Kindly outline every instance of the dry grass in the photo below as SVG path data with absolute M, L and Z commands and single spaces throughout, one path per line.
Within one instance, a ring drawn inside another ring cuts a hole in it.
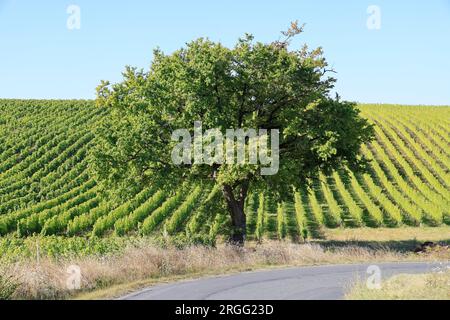
M 450 269 L 428 274 L 411 275 L 407 274 L 396 275 L 382 283 L 381 289 L 369 289 L 362 283 L 357 284 L 346 297 L 349 300 L 430 300 L 450 300 Z
M 62 299 L 69 298 L 96 290 L 104 289 L 100 295 L 83 296 L 96 298 L 121 294 L 125 291 L 157 281 L 183 278 L 207 274 L 222 274 L 236 271 L 249 270 L 273 266 L 295 266 L 321 264 L 335 264 L 377 261 L 434 260 L 433 254 L 419 256 L 412 253 L 395 251 L 384 248 L 367 248 L 355 246 L 324 247 L 318 244 L 298 244 L 275 241 L 267 241 L 261 245 L 249 244 L 244 248 L 238 248 L 226 245 L 221 245 L 216 248 L 200 246 L 193 246 L 180 249 L 173 247 L 164 248 L 146 244 L 139 247 L 126 248 L 123 254 L 107 257 L 89 257 L 59 261 L 44 259 L 39 262 L 25 261 L 0 266 L 0 279 L 13 279 L 17 287 L 9 298 L 18 299 Z M 80 290 L 70 290 L 67 286 L 67 280 L 69 276 L 66 269 L 71 265 L 79 266 L 82 276 Z
M 440 227 L 411 227 L 389 228 L 357 228 L 353 229 L 349 228 L 325 229 L 324 231 L 326 239 L 332 241 L 342 241 L 346 242 L 353 241 L 372 241 L 376 242 L 403 241 L 416 241 L 420 242 L 427 241 L 450 241 L 450 226 L 442 226 Z

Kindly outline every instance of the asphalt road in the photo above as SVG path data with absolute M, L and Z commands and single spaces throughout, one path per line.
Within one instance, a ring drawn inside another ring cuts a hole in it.
M 368 277 L 376 279 L 370 268 L 371 274 L 367 273 L 370 264 L 354 264 L 350 265 L 336 265 L 301 267 L 250 272 L 246 272 L 232 275 L 212 277 L 153 286 L 120 298 L 128 300 L 254 300 L 304 300 L 319 299 L 330 300 L 342 299 L 345 293 L 355 280 L 365 281 Z M 377 264 L 382 279 L 401 273 L 427 273 L 442 265 L 435 263 L 411 263 L 383 263 Z

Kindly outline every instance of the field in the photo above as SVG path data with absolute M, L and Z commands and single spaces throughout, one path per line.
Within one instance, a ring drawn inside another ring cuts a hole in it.
M 226 232 L 229 221 L 226 212 L 215 205 L 221 197 L 221 191 L 207 186 L 183 186 L 171 193 L 155 187 L 140 190 L 121 203 L 106 201 L 98 191 L 98 186 L 88 168 L 88 152 L 96 142 L 93 128 L 101 117 L 107 116 L 106 111 L 95 107 L 94 101 L 60 101 L 0 100 L 0 225 L 1 247 L 3 251 L 13 242 L 19 243 L 31 235 L 55 236 L 49 239 L 80 237 L 81 243 L 73 239 L 69 242 L 83 247 L 83 241 L 99 241 L 101 247 L 106 244 L 101 238 L 149 235 L 167 237 L 174 236 L 211 242 Z M 290 201 L 278 203 L 265 194 L 251 194 L 246 204 L 248 235 L 251 240 L 274 239 L 298 240 L 322 237 L 327 229 L 368 227 L 372 228 L 427 227 L 450 225 L 450 147 L 450 107 L 379 105 L 361 105 L 362 115 L 375 124 L 376 140 L 363 147 L 363 152 L 372 160 L 368 173 L 344 175 L 341 171 L 328 176 L 321 175 L 320 181 L 314 182 L 312 190 L 293 190 Z

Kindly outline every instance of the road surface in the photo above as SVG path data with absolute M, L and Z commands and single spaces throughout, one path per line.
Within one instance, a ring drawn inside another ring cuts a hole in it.
M 156 285 L 125 296 L 120 299 L 129 300 L 254 300 L 305 300 L 318 299 L 331 300 L 342 299 L 345 293 L 355 280 L 365 280 L 369 277 L 374 280 L 377 276 L 372 273 L 376 268 L 370 268 L 371 274 L 367 274 L 370 264 L 354 264 L 352 265 L 336 265 L 301 267 L 250 272 L 246 272 L 232 275 L 212 277 L 194 280 L 184 281 L 167 284 Z M 423 273 L 432 272 L 434 268 L 442 267 L 442 264 L 434 263 L 414 263 L 383 263 L 377 264 L 381 273 L 381 278 L 387 278 L 395 274 L 404 273 Z

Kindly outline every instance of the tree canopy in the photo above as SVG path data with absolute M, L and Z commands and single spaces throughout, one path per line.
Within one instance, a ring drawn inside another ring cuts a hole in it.
M 190 181 L 216 184 L 221 187 L 231 216 L 233 241 L 242 242 L 245 237 L 245 224 L 244 201 L 250 191 L 266 190 L 273 193 L 281 199 L 293 188 L 302 188 L 321 171 L 343 168 L 359 169 L 363 167 L 365 160 L 360 153 L 360 145 L 373 137 L 373 127 L 360 116 L 356 104 L 330 97 L 335 80 L 331 75 L 321 48 L 310 49 L 305 45 L 297 50 L 290 50 L 290 40 L 304 30 L 294 22 L 287 32 L 283 32 L 284 40 L 266 44 L 255 41 L 252 35 L 247 34 L 231 48 L 204 38 L 187 43 L 185 47 L 170 54 L 155 49 L 153 61 L 148 72 L 128 66 L 123 74 L 123 81 L 113 85 L 104 81 L 98 88 L 98 105 L 111 111 L 98 130 L 99 146 L 94 153 L 93 164 L 100 180 L 110 187 L 121 190 L 126 190 L 140 184 L 163 184 L 168 188 Z M 217 128 L 223 131 L 232 128 L 250 128 L 277 129 L 279 133 L 279 171 L 273 175 L 260 174 L 261 164 L 174 164 L 171 157 L 173 148 L 178 143 L 171 138 L 174 130 L 187 128 L 194 135 L 194 121 L 201 121 L 203 130 Z

